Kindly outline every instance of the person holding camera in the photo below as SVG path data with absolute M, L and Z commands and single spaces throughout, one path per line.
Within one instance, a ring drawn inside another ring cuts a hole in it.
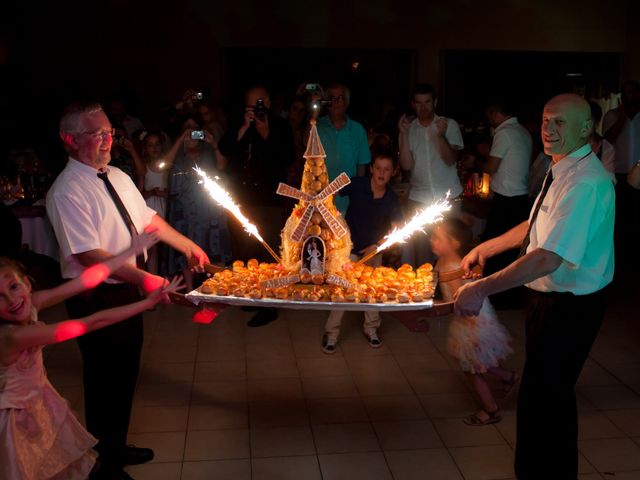
M 278 183 L 286 181 L 289 167 L 295 159 L 294 141 L 291 128 L 287 121 L 271 112 L 269 92 L 262 86 L 254 86 L 245 92 L 245 106 L 242 118 L 230 127 L 219 143 L 221 154 L 228 159 L 228 170 L 232 184 L 233 195 L 247 217 L 260 228 L 261 234 L 269 245 L 276 246 L 280 244 L 280 230 L 284 224 L 285 216 L 283 198 L 276 194 Z M 246 234 L 239 225 L 233 225 L 238 228 L 233 237 L 234 243 L 233 247 L 234 257 L 243 259 L 256 258 L 262 261 L 270 261 L 270 257 L 260 244 Z M 277 316 L 275 309 L 263 309 L 250 321 L 249 326 L 259 326 L 274 320 Z
M 211 177 L 218 175 L 222 167 L 216 159 L 216 144 L 211 134 L 200 126 L 192 117 L 182 124 L 183 132 L 178 138 L 182 140 L 182 147 L 178 149 L 169 173 L 168 186 L 167 221 L 175 229 L 200 245 L 214 263 L 228 263 L 231 259 L 231 252 L 227 216 L 223 208 L 212 201 L 205 189 L 198 185 L 199 177 L 193 169 L 196 165 L 203 170 Z M 166 273 L 178 272 L 183 273 L 188 290 L 192 290 L 194 286 L 193 275 L 184 258 L 180 258 L 177 252 L 170 250 L 168 254 Z

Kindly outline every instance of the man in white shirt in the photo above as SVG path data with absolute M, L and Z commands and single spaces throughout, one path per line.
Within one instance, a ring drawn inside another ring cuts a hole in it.
M 542 140 L 545 152 L 552 157 L 552 165 L 529 219 L 499 237 L 487 241 L 472 250 L 462 261 L 462 268 L 468 273 L 473 264 L 484 264 L 486 259 L 508 249 L 521 247 L 522 256 L 508 267 L 486 278 L 464 285 L 456 294 L 455 313 L 462 315 L 476 315 L 487 295 L 522 285 L 527 285 L 526 350 L 527 354 L 518 401 L 515 473 L 519 480 L 550 478 L 576 479 L 578 465 L 576 400 L 574 387 L 600 327 L 604 313 L 603 289 L 612 281 L 614 268 L 613 234 L 615 211 L 615 192 L 610 177 L 586 141 L 593 127 L 589 106 L 583 98 L 573 94 L 565 94 L 553 98 L 545 105 L 542 122 Z
M 631 188 L 626 181 L 626 176 L 640 157 L 640 84 L 636 81 L 626 81 L 621 88 L 621 105 L 606 114 L 603 121 L 604 138 L 615 147 L 615 169 L 617 181 L 616 188 L 616 230 L 615 235 L 617 256 L 616 275 L 616 286 L 625 288 L 634 280 L 640 265 L 640 257 L 636 252 L 637 245 L 640 240 L 640 192 Z
M 448 191 L 452 199 L 461 194 L 463 190 L 457 172 L 457 164 L 458 154 L 464 145 L 460 128 L 455 120 L 439 116 L 435 112 L 437 101 L 435 89 L 429 84 L 419 84 L 414 87 L 411 105 L 417 116 L 413 120 L 404 115 L 400 118 L 399 125 L 400 168 L 411 172 L 409 199 L 409 217 L 417 210 L 421 210 L 435 201 L 445 198 Z M 418 237 L 407 245 L 408 255 L 407 260 L 416 264 L 434 260 L 428 240 L 423 237 Z
M 46 208 L 59 244 L 63 278 L 75 278 L 92 265 L 103 262 L 131 244 L 131 237 L 147 229 L 156 229 L 161 240 L 186 255 L 198 259 L 200 267 L 209 260 L 203 250 L 171 227 L 147 205 L 131 179 L 118 168 L 109 166 L 113 127 L 98 104 L 83 105 L 75 104 L 67 108 L 60 121 L 60 136 L 69 155 L 68 163 L 53 184 L 47 195 Z M 99 441 L 97 445 L 101 467 L 95 479 L 129 479 L 122 466 L 147 462 L 153 458 L 153 450 L 126 445 L 132 402 L 138 375 L 143 335 L 142 315 L 137 315 L 120 323 L 77 338 L 83 360 L 83 374 L 86 427 Z M 139 289 L 149 293 L 167 280 L 136 268 L 137 259 L 132 258 L 104 283 L 67 301 L 66 306 L 71 317 L 80 318 L 106 308 L 127 304 L 139 299 Z
M 491 175 L 491 189 L 493 193 L 490 212 L 482 239 L 488 240 L 506 232 L 526 219 L 529 211 L 528 181 L 532 152 L 532 142 L 531 135 L 518 121 L 506 100 L 495 100 L 485 109 L 489 123 L 495 132 L 487 162 L 483 164 L 483 170 Z M 494 295 L 491 300 L 496 309 L 517 308 L 522 305 L 522 289 L 515 289 Z M 489 275 L 507 266 L 517 258 L 517 252 L 505 252 L 490 259 L 485 267 L 485 274 Z

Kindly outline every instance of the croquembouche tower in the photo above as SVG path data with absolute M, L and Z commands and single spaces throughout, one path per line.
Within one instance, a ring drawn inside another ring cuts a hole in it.
M 287 271 L 300 275 L 300 282 L 319 284 L 332 282 L 334 275 L 342 271 L 342 266 L 349 261 L 349 256 L 352 246 L 349 229 L 344 219 L 335 206 L 334 195 L 351 181 L 344 172 L 329 182 L 325 161 L 326 155 L 318 134 L 315 120 L 313 118 L 306 150 L 303 156 L 305 160 L 304 171 L 300 190 L 281 183 L 276 193 L 299 200 L 281 232 L 281 255 L 283 265 Z

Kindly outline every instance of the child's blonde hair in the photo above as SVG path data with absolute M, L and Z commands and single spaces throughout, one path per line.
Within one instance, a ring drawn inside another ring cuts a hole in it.
M 27 269 L 19 262 L 8 257 L 0 256 L 0 269 L 5 268 L 11 269 L 21 277 L 25 279 L 28 279 Z

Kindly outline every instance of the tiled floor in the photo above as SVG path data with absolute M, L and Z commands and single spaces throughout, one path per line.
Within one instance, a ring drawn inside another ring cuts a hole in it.
M 155 449 L 156 457 L 152 463 L 128 469 L 134 478 L 159 480 L 252 479 L 257 480 L 426 479 L 513 479 L 516 390 L 500 402 L 505 419 L 496 425 L 473 429 L 460 421 L 477 407 L 468 383 L 444 350 L 447 319 L 432 320 L 429 334 L 412 333 L 391 317 L 384 317 L 381 333 L 386 345 L 376 351 L 368 347 L 360 330 L 361 314 L 347 314 L 337 354 L 329 357 L 321 352 L 319 345 L 326 313 L 318 312 L 280 311 L 279 320 L 255 330 L 245 326 L 252 313 L 230 308 L 211 325 L 196 325 L 189 320 L 194 310 L 173 306 L 163 306 L 145 314 L 145 341 L 142 372 L 136 396 L 130 432 L 130 442 Z M 631 296 L 610 306 L 603 328 L 578 384 L 580 423 L 580 479 L 640 479 L 640 329 Z M 82 412 L 81 364 L 75 341 L 48 348 L 45 355 L 50 378 L 81 416 Z M 523 311 L 501 312 L 501 318 L 513 334 L 516 354 L 507 363 L 517 369 L 523 364 Z M 57 319 L 64 313 L 55 309 L 47 318 Z

